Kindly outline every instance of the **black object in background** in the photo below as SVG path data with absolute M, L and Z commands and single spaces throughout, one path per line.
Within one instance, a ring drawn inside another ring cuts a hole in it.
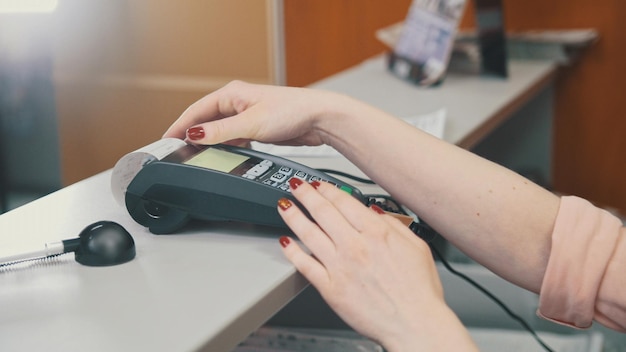
M 504 28 L 504 21 L 502 0 L 475 0 L 475 7 L 477 32 L 481 55 L 481 68 L 483 73 L 492 74 L 503 77 L 507 77 L 508 73 L 506 43 L 506 36 Z
M 6 167 L 4 160 L 4 153 L 2 144 L 0 142 L 0 215 L 8 210 L 8 201 L 7 197 L 8 187 L 6 183 L 6 177 L 4 174 Z M 2 135 L 2 116 L 0 111 L 0 135 Z

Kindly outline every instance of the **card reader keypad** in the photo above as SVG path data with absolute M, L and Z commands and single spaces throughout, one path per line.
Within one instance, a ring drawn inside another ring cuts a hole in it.
M 250 179 L 256 179 L 261 176 L 265 174 L 273 166 L 273 162 L 272 162 L 268 160 L 263 160 L 248 170 L 241 176 Z
M 319 181 L 329 181 L 317 176 L 313 176 L 304 171 L 298 170 L 285 166 L 275 165 L 271 160 L 263 160 L 252 167 L 241 176 L 250 179 L 257 180 L 262 183 L 288 192 L 290 191 L 288 181 L 292 177 L 296 177 L 306 182 Z
M 270 179 L 272 181 L 281 183 L 287 180 L 288 179 L 288 175 L 280 172 L 277 172 L 273 174 Z

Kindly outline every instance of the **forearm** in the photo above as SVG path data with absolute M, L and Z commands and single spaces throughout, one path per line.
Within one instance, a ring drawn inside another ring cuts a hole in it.
M 320 119 L 320 129 L 326 131 L 325 141 L 334 146 L 393 196 L 414 211 L 455 245 L 473 258 L 508 280 L 537 292 L 540 287 L 550 249 L 550 237 L 559 202 L 558 197 L 511 171 L 420 131 L 399 120 L 365 104 L 353 102 L 344 104 L 331 118 Z

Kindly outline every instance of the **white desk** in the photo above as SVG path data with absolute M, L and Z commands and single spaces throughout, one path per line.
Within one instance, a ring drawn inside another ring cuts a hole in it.
M 62 350 L 67 351 L 186 351 L 198 349 L 209 351 L 228 351 L 293 298 L 307 284 L 283 257 L 277 239 L 281 232 L 257 227 L 219 224 L 192 227 L 177 235 L 155 236 L 131 220 L 125 209 L 115 203 L 109 189 L 110 172 L 104 172 L 0 216 L 0 256 L 22 250 L 37 249 L 45 242 L 74 237 L 87 225 L 98 220 L 114 220 L 127 228 L 137 243 L 137 256 L 133 261 L 119 266 L 99 268 L 85 267 L 75 262 L 72 255 L 65 255 L 43 263 L 34 262 L 29 265 L 0 268 L 0 351 Z M 413 87 L 388 75 L 374 60 L 363 65 L 318 83 L 316 87 L 341 91 L 365 100 L 400 116 L 416 114 L 447 106 L 449 111 L 446 139 L 467 147 L 489 131 L 497 121 L 505 118 L 551 80 L 555 66 L 547 63 L 511 63 L 511 77 L 508 81 L 450 74 L 442 88 L 427 90 Z M 305 160 L 314 166 L 342 168 L 346 165 L 342 158 L 330 160 Z
M 307 284 L 284 259 L 277 240 L 278 233 L 257 228 L 221 225 L 189 230 L 177 235 L 155 236 L 134 222 L 114 200 L 109 191 L 110 172 L 105 172 L 0 216 L 0 254 L 13 249 L 39 249 L 44 242 L 76 236 L 84 226 L 101 219 L 113 220 L 123 225 L 134 236 L 138 256 L 129 263 L 111 267 L 85 267 L 75 262 L 71 253 L 39 265 L 34 263 L 26 268 L 0 268 L 0 351 L 34 351 L 47 349 L 69 351 L 190 351 L 205 345 L 208 351 L 227 350 L 256 328 L 300 291 Z
M 484 77 L 468 74 L 450 73 L 440 87 L 420 88 L 389 74 L 385 69 L 385 61 L 383 56 L 378 56 L 352 68 L 313 84 L 314 88 L 325 89 L 346 94 L 369 103 L 396 116 L 403 117 L 428 113 L 446 107 L 448 115 L 444 139 L 467 149 L 471 148 L 514 112 L 527 103 L 538 93 L 552 83 L 557 67 L 554 63 L 543 61 L 513 61 L 509 63 L 510 77 L 506 80 L 495 77 Z
M 310 87 L 342 93 L 366 102 L 398 117 L 407 117 L 431 113 L 445 107 L 447 112 L 446 124 L 443 139 L 466 149 L 471 149 L 476 146 L 513 115 L 522 110 L 531 114 L 530 126 L 522 124 L 518 129 L 550 129 L 553 116 L 551 95 L 542 94 L 550 90 L 557 70 L 556 63 L 541 61 L 513 61 L 509 63 L 510 77 L 505 80 L 495 77 L 487 77 L 451 72 L 441 86 L 429 88 L 417 87 L 390 74 L 385 68 L 385 56 L 377 56 L 347 70 L 315 83 Z M 525 141 L 516 140 L 520 144 L 517 148 L 535 149 L 533 155 L 522 155 L 521 158 L 538 160 L 539 168 L 549 168 L 550 144 L 549 138 L 550 131 L 514 131 L 515 135 L 528 134 Z M 302 157 L 297 157 L 297 161 L 317 168 L 339 168 L 353 173 L 363 175 L 354 165 L 341 161 Z M 542 170 L 548 179 L 550 170 Z M 362 186 L 366 192 L 370 187 Z

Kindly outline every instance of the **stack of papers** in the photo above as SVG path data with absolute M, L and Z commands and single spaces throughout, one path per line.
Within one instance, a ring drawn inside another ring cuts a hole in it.
M 528 352 L 542 351 L 544 350 L 531 334 L 526 331 L 480 328 L 469 328 L 470 334 L 481 352 L 498 352 L 505 351 Z M 603 335 L 597 332 L 585 333 L 561 334 L 542 332 L 537 332 L 541 339 L 553 350 L 557 352 L 602 352 L 604 340 Z
M 231 352 L 293 352 L 297 351 L 320 352 L 384 352 L 383 347 L 351 330 L 298 328 L 292 327 L 275 327 L 265 326 L 253 333 Z M 469 333 L 481 352 L 496 352 L 507 351 L 526 352 L 542 351 L 543 349 L 530 333 L 524 330 L 513 330 L 469 327 Z M 543 332 L 537 332 L 541 339 L 553 350 L 557 352 L 602 352 L 604 340 L 602 333 L 597 332 L 588 332 L 568 334 L 562 334 Z
M 285 327 L 262 327 L 253 333 L 236 348 L 231 352 L 295 352 L 299 351 L 316 352 L 384 352 L 382 346 L 350 330 L 343 330 L 296 328 Z

